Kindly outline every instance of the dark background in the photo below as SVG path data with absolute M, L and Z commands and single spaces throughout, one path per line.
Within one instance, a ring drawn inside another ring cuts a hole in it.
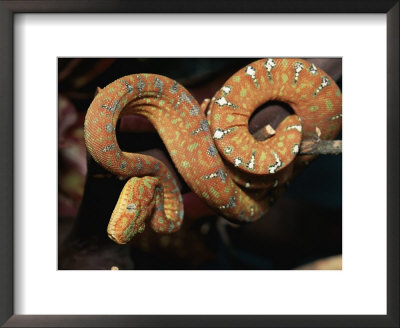
M 114 244 L 107 236 L 106 227 L 123 183 L 96 165 L 86 153 L 83 137 L 83 122 L 86 111 L 95 94 L 97 86 L 103 87 L 121 76 L 136 73 L 156 73 L 175 79 L 186 87 L 200 103 L 205 98 L 211 98 L 229 77 L 239 69 L 252 62 L 256 58 L 147 58 L 141 59 L 121 58 L 115 59 L 59 58 L 59 114 L 59 211 L 58 215 L 59 269 L 109 269 L 113 266 L 123 269 L 292 269 L 300 267 L 314 269 L 341 269 L 341 261 L 341 255 L 342 245 L 342 185 L 341 156 L 329 155 L 320 156 L 290 184 L 283 197 L 278 200 L 267 216 L 256 222 L 245 226 L 232 225 L 222 218 L 216 216 L 194 201 L 185 201 L 185 210 L 188 214 L 180 231 L 171 235 L 158 235 L 147 227 L 144 233 L 135 237 L 132 243 L 123 246 Z M 134 118 L 121 123 L 117 133 L 120 146 L 124 151 L 145 152 L 168 162 L 169 157 L 157 133 L 141 120 Z M 341 88 L 341 59 L 310 59 L 333 77 Z M 267 107 L 255 116 L 250 123 L 250 132 L 266 124 L 272 113 L 279 117 L 285 113 L 283 109 Z M 189 191 L 183 180 L 179 179 L 183 196 Z

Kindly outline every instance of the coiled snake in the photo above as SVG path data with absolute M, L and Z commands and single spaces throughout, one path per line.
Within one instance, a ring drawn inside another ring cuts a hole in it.
M 121 114 L 134 113 L 144 116 L 154 125 L 166 146 L 176 167 L 190 188 L 210 206 L 226 218 L 235 222 L 252 222 L 264 215 L 270 207 L 270 191 L 283 184 L 290 178 L 295 163 L 302 160 L 298 155 L 302 136 L 310 136 L 318 126 L 322 139 L 334 139 L 341 129 L 341 92 L 335 83 L 325 72 L 305 60 L 289 58 L 268 58 L 253 62 L 237 72 L 223 85 L 210 102 L 206 115 L 199 104 L 183 86 L 168 77 L 152 74 L 134 74 L 123 77 L 111 83 L 98 93 L 89 107 L 85 120 L 85 140 L 87 148 L 94 160 L 106 169 L 116 175 L 130 178 L 124 186 L 107 228 L 110 238 L 121 244 L 128 242 L 136 233 L 143 231 L 146 219 L 151 216 L 150 225 L 156 232 L 175 232 L 181 227 L 184 216 L 182 197 L 176 182 L 164 164 L 153 157 L 121 151 L 116 140 L 116 124 Z M 289 104 L 296 114 L 286 117 L 277 127 L 275 135 L 264 141 L 258 141 L 248 132 L 248 121 L 252 113 L 261 105 L 273 99 Z

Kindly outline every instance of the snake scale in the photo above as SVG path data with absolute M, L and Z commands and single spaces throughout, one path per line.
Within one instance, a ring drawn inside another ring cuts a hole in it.
M 107 231 L 110 238 L 120 244 L 128 243 L 135 234 L 143 231 L 148 217 L 153 231 L 164 233 L 176 232 L 181 226 L 184 216 L 183 202 L 178 186 L 172 175 L 161 161 L 149 156 L 121 151 L 116 139 L 116 124 L 121 115 L 132 113 L 146 117 L 158 131 L 176 167 L 190 188 L 213 209 L 232 222 L 252 222 L 263 216 L 270 207 L 270 191 L 282 185 L 290 178 L 295 164 L 307 156 L 297 156 L 302 138 L 312 136 L 317 126 L 321 130 L 321 139 L 334 139 L 341 130 L 341 110 L 342 98 L 340 90 L 333 80 L 323 71 L 305 60 L 290 58 L 266 58 L 249 64 L 229 78 L 211 100 L 206 111 L 181 84 L 167 77 L 154 74 L 134 74 L 125 76 L 109 84 L 96 95 L 87 112 L 85 120 L 85 140 L 87 148 L 94 160 L 113 174 L 129 179 L 124 186 L 108 225 Z M 256 141 L 248 130 L 248 121 L 253 112 L 261 105 L 273 100 L 285 102 L 293 108 L 294 114 L 288 116 L 277 127 L 275 135 L 264 141 Z

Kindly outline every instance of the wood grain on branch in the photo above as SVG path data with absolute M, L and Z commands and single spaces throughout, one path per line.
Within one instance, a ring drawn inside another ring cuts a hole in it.
M 300 150 L 299 155 L 320 155 L 333 154 L 337 155 L 342 153 L 342 140 L 320 140 L 318 133 L 318 129 L 314 139 L 303 140 L 300 146 Z M 253 135 L 256 140 L 263 141 L 274 135 L 276 131 L 269 125 L 267 125 L 262 128 L 256 131 Z
M 316 155 L 320 154 L 321 155 L 332 154 L 337 155 L 342 153 L 342 140 L 303 140 L 300 146 L 300 150 L 299 155 Z

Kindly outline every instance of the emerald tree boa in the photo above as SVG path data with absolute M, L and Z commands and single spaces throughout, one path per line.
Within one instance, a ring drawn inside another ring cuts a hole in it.
M 241 69 L 225 82 L 209 103 L 199 104 L 183 86 L 168 77 L 154 74 L 134 74 L 125 76 L 109 84 L 98 93 L 89 107 L 85 120 L 85 140 L 87 148 L 94 160 L 107 170 L 120 177 L 129 178 L 124 187 L 111 217 L 107 230 L 111 239 L 120 244 L 127 243 L 137 232 L 142 232 L 148 219 L 155 232 L 168 233 L 177 231 L 183 223 L 184 215 L 183 201 L 175 179 L 162 162 L 150 156 L 122 151 L 118 145 L 116 134 L 117 121 L 123 115 L 132 113 L 146 117 L 158 131 L 177 169 L 190 188 L 213 209 L 232 222 L 253 222 L 267 213 L 275 191 L 291 178 L 295 165 L 311 159 L 307 156 L 298 156 L 302 138 L 311 136 L 317 127 L 321 132 L 320 139 L 334 139 L 341 130 L 341 110 L 342 98 L 340 90 L 334 81 L 323 71 L 305 60 L 289 58 L 266 58 L 252 63 Z M 273 136 L 264 141 L 257 141 L 248 131 L 249 118 L 258 107 L 272 100 L 288 103 L 295 112 L 280 123 Z

